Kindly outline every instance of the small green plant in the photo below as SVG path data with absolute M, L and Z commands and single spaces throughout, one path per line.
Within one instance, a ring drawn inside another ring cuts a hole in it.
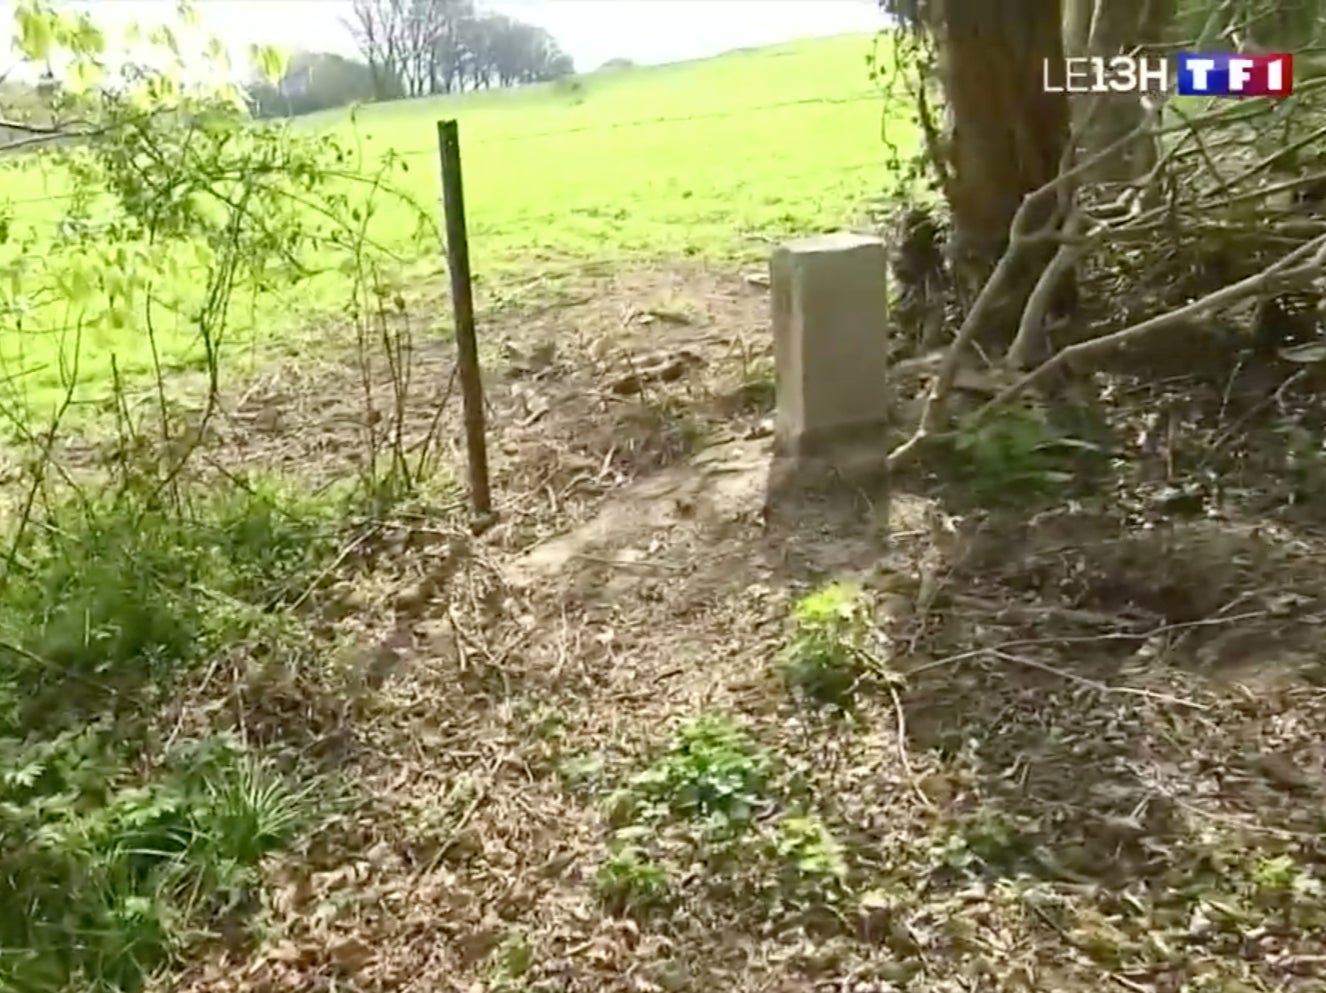
M 493 954 L 490 969 L 490 988 L 497 993 L 512 993 L 523 988 L 522 981 L 531 969 L 534 959 L 534 950 L 527 935 L 522 931 L 514 931 L 507 935 Z
M 1025 833 L 1013 820 L 997 812 L 982 810 L 953 826 L 952 830 L 939 841 L 937 854 L 944 865 L 959 872 L 975 874 L 1008 875 L 1024 867 L 1030 855 L 1032 845 Z
M 1326 885 L 1323 880 L 1308 870 L 1300 860 L 1289 854 L 1261 857 L 1252 868 L 1251 881 L 1254 898 L 1261 903 L 1295 907 L 1308 911 L 1314 918 L 1321 919 L 1322 898 L 1326 895 Z
M 1298 424 L 1287 421 L 1280 426 L 1278 433 L 1284 438 L 1284 452 L 1285 466 L 1294 487 L 1294 497 L 1298 500 L 1308 500 L 1316 497 L 1326 490 L 1326 449 L 1323 445 L 1319 432 L 1311 431 Z
M 0 760 L 9 773 L 0 778 L 0 904 L 10 909 L 0 919 L 0 949 L 26 949 L 25 956 L 0 955 L 0 988 L 46 990 L 77 988 L 81 976 L 113 989 L 134 990 L 172 953 L 181 928 L 249 910 L 256 904 L 257 868 L 263 857 L 287 843 L 309 815 L 309 791 L 297 792 L 234 741 L 221 737 L 187 742 L 169 754 L 155 776 L 145 781 L 128 774 L 119 745 L 101 726 L 71 731 L 29 744 L 0 738 Z M 70 926 L 77 927 L 81 940 L 70 941 Z
M 719 833 L 745 828 L 761 805 L 772 768 L 772 760 L 729 716 L 705 714 L 680 726 L 665 754 L 629 781 L 624 800 L 633 805 L 638 820 L 653 821 L 672 816 L 705 823 Z
M 1057 437 L 1041 412 L 1025 408 L 1013 407 L 1002 411 L 974 426 L 968 425 L 961 428 L 952 444 L 962 481 L 974 497 L 983 502 L 1003 502 L 1045 495 L 1060 490 L 1075 479 L 1063 452 L 1074 445 Z
M 597 870 L 593 884 L 596 893 L 612 913 L 639 912 L 658 906 L 666 897 L 669 889 L 668 873 L 665 868 L 651 859 L 643 849 L 631 843 L 625 843 L 616 848 Z
M 788 685 L 814 702 L 842 707 L 848 704 L 866 671 L 866 644 L 870 621 L 867 603 L 859 587 L 835 582 L 802 598 L 793 610 L 795 632 L 782 668 Z
M 772 844 L 773 850 L 783 869 L 782 880 L 785 889 L 789 894 L 831 896 L 838 893 L 846 877 L 847 868 L 842 847 L 817 815 L 796 814 L 787 816 L 780 820 Z
M 558 767 L 559 778 L 569 791 L 576 792 L 584 791 L 591 788 L 601 780 L 605 767 L 603 757 L 596 752 L 568 757 L 562 760 Z
M 1253 870 L 1252 881 L 1259 890 L 1273 893 L 1290 891 L 1300 872 L 1294 859 L 1288 855 L 1280 855 L 1259 860 Z

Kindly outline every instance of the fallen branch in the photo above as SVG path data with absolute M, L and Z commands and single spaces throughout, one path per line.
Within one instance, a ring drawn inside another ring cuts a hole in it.
M 1085 252 L 1085 244 L 1079 240 L 1084 231 L 1084 219 L 1074 211 L 1064 224 L 1064 234 L 1068 240 L 1060 245 L 1052 259 L 1040 275 L 1024 308 L 1017 333 L 1008 353 L 1008 364 L 1013 368 L 1022 368 L 1029 365 L 1045 337 L 1045 321 L 1055 293 L 1066 274 L 1074 268 Z
M 987 654 L 1001 660 L 1014 663 L 1046 673 L 1093 690 L 1104 695 L 1116 694 L 1137 696 L 1200 711 L 1211 710 L 1208 706 L 1183 698 L 1142 688 L 1108 684 L 1073 673 L 1052 665 L 1012 653 L 991 649 Z
M 1275 288 L 1288 288 L 1318 277 L 1326 257 L 1326 233 L 1308 242 L 1260 272 L 1208 294 L 1176 310 L 1156 316 L 1105 336 L 1070 345 L 1010 385 L 973 414 L 973 423 L 979 423 L 1052 373 L 1066 366 L 1078 365 L 1114 352 L 1156 332 L 1199 319 L 1250 297 L 1264 294 Z

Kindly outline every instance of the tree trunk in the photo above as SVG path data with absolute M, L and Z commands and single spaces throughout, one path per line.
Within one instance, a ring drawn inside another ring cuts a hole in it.
M 1010 222 L 1027 194 L 1056 177 L 1069 135 L 1069 112 L 1065 93 L 1045 93 L 1042 63 L 1061 64 L 1063 56 L 1061 0 L 945 0 L 932 13 L 941 51 L 940 72 L 950 112 L 945 146 L 952 177 L 947 193 L 953 218 L 955 263 L 968 288 L 982 284 L 1007 246 Z M 1023 305 L 1054 246 L 1029 251 L 1015 290 L 1002 304 L 998 317 L 982 332 L 982 345 L 1001 346 L 1012 341 Z M 1056 312 L 1071 305 L 1071 280 L 1066 280 Z M 1036 222 L 1043 223 L 1053 219 L 1053 203 Z
M 1174 14 L 1174 0 L 1096 0 L 1089 49 L 1092 54 L 1106 56 L 1137 51 L 1144 54 L 1147 48 L 1158 43 Z M 1112 94 L 1099 97 L 1100 105 L 1093 113 L 1089 110 L 1097 101 L 1087 100 L 1080 105 L 1083 111 L 1092 113 L 1090 119 L 1079 122 L 1083 128 L 1082 151 L 1086 154 L 1101 150 L 1142 125 L 1145 113 L 1138 95 L 1123 93 Z M 1091 178 L 1100 182 L 1124 182 L 1141 177 L 1155 165 L 1158 150 L 1154 141 L 1140 141 L 1111 156 L 1096 167 Z

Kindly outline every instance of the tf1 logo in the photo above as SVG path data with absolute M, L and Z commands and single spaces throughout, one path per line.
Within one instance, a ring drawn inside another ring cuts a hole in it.
M 1061 65 L 1052 65 L 1048 59 L 1043 62 L 1043 91 L 1073 94 L 1146 93 L 1165 95 L 1174 92 L 1181 96 L 1214 96 L 1236 98 L 1261 97 L 1284 98 L 1293 93 L 1292 54 L 1269 54 L 1181 53 L 1174 62 L 1158 57 L 1119 55 L 1111 57 L 1073 57 L 1064 59 Z
M 1179 95 L 1204 95 L 1228 97 L 1262 97 L 1285 98 L 1293 92 L 1292 55 L 1283 53 L 1250 55 L 1184 53 L 1177 56 L 1177 91 Z

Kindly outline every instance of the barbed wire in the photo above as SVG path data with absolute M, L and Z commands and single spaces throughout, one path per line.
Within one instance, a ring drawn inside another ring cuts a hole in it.
M 710 113 L 634 119 L 603 125 L 555 129 L 466 140 L 466 148 L 484 147 L 524 142 L 569 135 L 581 135 L 595 133 L 610 133 L 623 130 L 705 121 L 728 119 L 795 107 L 816 106 L 837 106 L 879 101 L 882 95 L 874 91 L 843 98 L 809 98 L 749 106 Z M 68 202 L 86 194 L 72 193 L 53 193 L 21 198 L 0 198 L 0 209 L 39 204 Z M 412 159 L 425 156 L 436 157 L 438 152 L 435 144 L 427 147 L 383 150 L 383 154 Z

